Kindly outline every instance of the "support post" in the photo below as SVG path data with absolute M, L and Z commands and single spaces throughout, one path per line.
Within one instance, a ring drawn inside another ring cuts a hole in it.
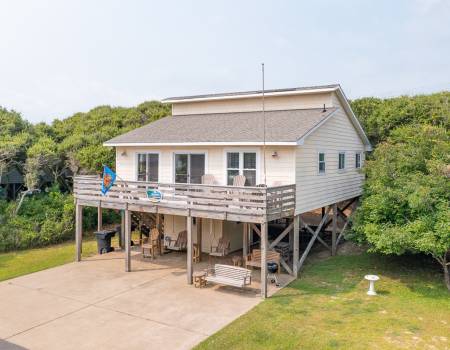
M 97 224 L 98 224 L 97 226 L 97 230 L 100 231 L 102 230 L 102 211 L 101 202 L 98 207 Z
M 331 254 L 332 256 L 336 255 L 336 251 L 337 247 L 336 245 L 337 231 L 338 209 L 337 204 L 338 203 L 333 204 L 333 208 L 332 227 L 332 241 Z
M 293 240 L 293 274 L 296 278 L 298 276 L 299 264 L 299 240 L 300 220 L 300 215 L 295 215 L 294 218 Z
M 159 243 L 159 255 L 162 255 L 163 251 L 163 243 L 161 239 L 161 231 L 160 218 L 160 214 L 156 213 L 155 216 L 155 227 L 158 231 L 159 233 L 158 237 Z
M 267 226 L 267 222 L 263 222 L 262 224 L 261 222 L 261 297 L 263 298 L 267 298 L 267 255 L 268 241 Z
M 155 220 L 155 225 L 159 232 L 160 228 L 160 214 L 154 214 L 156 215 Z
M 121 228 L 119 238 L 119 244 L 122 250 L 123 248 L 124 250 L 125 234 L 125 211 L 123 210 L 120 211 L 121 217 Z
M 131 269 L 131 212 L 127 209 L 126 209 L 124 214 L 125 218 L 125 249 L 125 271 L 130 273 Z
M 202 222 L 203 222 L 202 218 L 197 217 L 197 237 L 197 241 L 196 241 L 199 252 L 198 251 L 199 256 L 198 259 L 199 263 L 201 261 L 202 251 Z
M 304 262 L 305 262 L 306 258 L 314 243 L 317 237 L 321 231 L 323 226 L 325 222 L 328 218 L 331 208 L 330 205 L 326 211 L 325 215 L 322 219 L 314 234 L 310 240 L 301 257 L 298 264 L 299 271 L 302 267 Z
M 293 252 L 294 248 L 294 229 L 289 232 L 289 251 L 292 252 Z M 294 222 L 295 218 L 295 216 L 294 216 L 292 221 Z
M 75 259 L 77 262 L 81 261 L 82 245 L 82 222 L 83 224 L 82 216 L 83 208 L 81 205 L 77 204 L 76 203 L 75 221 L 76 231 L 75 229 L 76 250 Z
M 192 252 L 193 248 L 192 239 L 192 217 L 189 215 L 186 222 L 187 228 L 187 280 L 188 284 L 192 284 L 193 267 L 192 258 Z
M 243 259 L 245 260 L 248 254 L 248 235 L 249 237 L 248 230 L 248 226 L 250 226 L 246 223 L 243 223 Z

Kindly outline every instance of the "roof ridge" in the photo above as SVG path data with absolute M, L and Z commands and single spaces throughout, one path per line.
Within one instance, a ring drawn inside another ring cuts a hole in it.
M 179 96 L 169 97 L 162 100 L 163 102 L 166 101 L 168 102 L 176 100 L 181 100 L 198 99 L 220 97 L 227 97 L 260 94 L 262 94 L 262 90 L 249 90 L 245 91 L 241 91 L 229 92 L 206 94 L 199 94 L 193 95 Z M 314 85 L 308 86 L 304 86 L 288 88 L 270 89 L 264 90 L 264 94 L 272 93 L 281 92 L 288 92 L 303 91 L 324 89 L 337 88 L 341 85 L 336 83 L 334 84 Z

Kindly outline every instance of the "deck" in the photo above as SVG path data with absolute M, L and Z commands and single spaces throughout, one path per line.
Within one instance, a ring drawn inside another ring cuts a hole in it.
M 296 189 L 294 184 L 274 187 L 248 187 L 222 186 L 216 185 L 159 183 L 136 181 L 116 181 L 107 194 L 103 195 L 101 191 L 101 178 L 93 176 L 74 176 L 74 195 L 78 205 L 87 206 L 163 214 L 167 214 L 253 223 L 262 223 L 294 215 Z M 162 194 L 162 198 L 158 200 L 148 198 L 148 190 L 157 190 Z

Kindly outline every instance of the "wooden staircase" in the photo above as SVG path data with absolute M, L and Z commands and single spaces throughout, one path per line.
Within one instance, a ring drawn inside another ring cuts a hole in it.
M 153 213 L 141 212 L 131 212 L 131 218 L 132 226 L 137 228 L 135 229 L 141 233 L 139 239 L 138 244 L 141 244 L 143 235 L 148 237 L 151 229 L 157 227 L 157 214 Z M 160 233 L 164 233 L 164 224 L 163 215 L 160 215 L 159 228 Z

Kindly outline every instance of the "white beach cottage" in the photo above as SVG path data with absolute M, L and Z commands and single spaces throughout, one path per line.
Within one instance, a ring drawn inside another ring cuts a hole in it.
M 188 229 L 188 281 L 193 280 L 189 252 L 192 244 L 200 244 L 202 251 L 208 253 L 212 244 L 222 237 L 230 243 L 230 251 L 242 249 L 248 253 L 249 232 L 255 230 L 261 236 L 261 249 L 266 251 L 274 246 L 267 239 L 267 224 L 276 219 L 287 218 L 287 226 L 278 242 L 289 233 L 294 237 L 292 265 L 281 262 L 287 271 L 296 275 L 310 248 L 300 258 L 298 248 L 298 230 L 302 223 L 299 215 L 320 208 L 328 208 L 317 232 L 312 230 L 311 246 L 321 229 L 333 221 L 333 252 L 337 241 L 335 224 L 338 214 L 345 219 L 344 209 L 337 205 L 361 196 L 364 176 L 360 170 L 364 162 L 365 152 L 371 150 L 371 145 L 339 84 L 288 89 L 266 90 L 264 97 L 265 114 L 262 110 L 262 91 L 255 91 L 168 98 L 161 102 L 172 104 L 172 115 L 109 140 L 104 145 L 116 148 L 116 172 L 125 182 L 116 186 L 140 188 L 139 184 L 146 183 L 161 191 L 166 202 L 150 203 L 140 196 L 134 196 L 133 202 L 123 196 L 115 198 L 77 191 L 87 179 L 76 178 L 75 194 L 78 204 L 150 212 L 163 215 L 164 235 L 176 239 L 180 231 Z M 177 202 L 177 195 L 191 196 L 189 201 Z M 236 178 L 245 181 L 245 186 L 236 186 Z M 262 283 L 262 292 L 265 296 L 265 283 Z M 228 192 L 231 187 L 238 192 Z M 264 266 L 261 273 L 266 273 Z

